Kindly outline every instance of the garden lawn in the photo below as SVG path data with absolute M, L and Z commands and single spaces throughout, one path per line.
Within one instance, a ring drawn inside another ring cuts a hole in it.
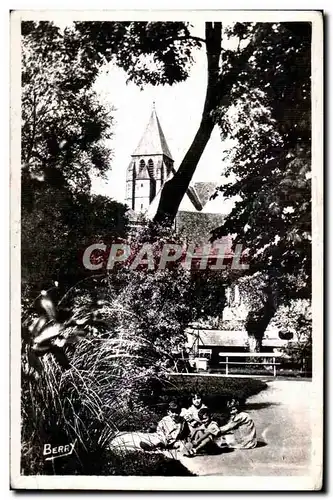
M 204 403 L 211 409 L 214 419 L 220 420 L 221 426 L 226 418 L 225 410 L 227 400 L 231 398 L 238 398 L 243 406 L 248 398 L 259 393 L 267 388 L 267 384 L 259 379 L 247 378 L 236 378 L 213 376 L 189 376 L 181 375 L 171 375 L 168 381 L 155 387 L 148 389 L 143 399 L 144 409 L 137 414 L 134 410 L 128 421 L 123 424 L 120 430 L 129 431 L 151 431 L 155 429 L 158 422 L 166 414 L 169 402 L 173 400 L 177 401 L 181 407 L 188 408 L 191 404 L 191 398 L 194 393 L 200 393 Z

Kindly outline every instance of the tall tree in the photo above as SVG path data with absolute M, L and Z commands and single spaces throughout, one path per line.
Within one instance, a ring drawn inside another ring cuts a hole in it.
M 91 64 L 94 68 L 106 61 L 112 61 L 126 71 L 128 79 L 141 86 L 148 84 L 171 84 L 186 80 L 193 62 L 193 49 L 205 46 L 207 59 L 207 85 L 202 117 L 193 141 L 173 178 L 165 183 L 154 222 L 171 224 L 177 212 L 180 203 L 189 185 L 201 156 L 210 137 L 215 124 L 219 125 L 225 138 L 225 129 L 223 114 L 233 106 L 235 99 L 247 89 L 258 89 L 258 77 L 261 73 L 261 94 L 255 94 L 260 99 L 270 94 L 270 82 L 275 78 L 275 88 L 279 86 L 279 78 L 283 77 L 283 69 L 291 62 L 299 40 L 304 38 L 304 30 L 299 23 L 285 23 L 283 30 L 280 25 L 269 23 L 236 23 L 231 27 L 222 27 L 222 22 L 205 22 L 205 37 L 193 36 L 190 23 L 180 22 L 81 22 L 75 24 L 76 34 L 72 34 L 81 48 L 81 60 L 86 68 Z M 275 55 L 282 62 L 275 68 Z
M 223 31 L 221 22 L 205 22 L 205 38 L 200 41 L 205 45 L 207 58 L 207 82 L 206 95 L 201 120 L 197 132 L 186 154 L 173 178 L 166 182 L 162 191 L 159 205 L 153 221 L 158 224 L 171 224 L 175 218 L 180 204 L 188 188 L 202 154 L 209 140 L 214 127 L 217 123 L 218 110 L 222 107 L 230 107 L 233 88 L 238 85 L 240 75 L 247 74 L 248 61 L 255 49 L 260 45 L 265 33 L 261 28 L 251 24 L 251 28 L 247 31 L 238 22 L 232 31 L 226 27 Z M 226 50 L 223 46 L 223 36 L 237 40 L 237 50 Z
M 111 152 L 104 141 L 111 137 L 112 109 L 100 103 L 97 94 L 90 88 L 100 66 L 92 64 L 87 65 L 82 59 L 76 32 L 72 29 L 61 30 L 50 22 L 22 22 L 22 225 L 22 272 L 23 298 L 31 299 L 44 287 L 49 287 L 55 281 L 59 281 L 60 286 L 67 286 L 86 275 L 81 259 L 85 246 L 102 239 L 124 235 L 127 222 L 125 207 L 105 197 L 90 195 L 91 173 L 103 176 L 110 169 Z
M 233 140 L 234 147 L 225 152 L 225 160 L 228 165 L 226 173 L 232 180 L 219 188 L 225 197 L 237 197 L 237 201 L 222 227 L 214 231 L 214 238 L 226 234 L 235 233 L 234 243 L 246 244 L 250 263 L 250 270 L 256 287 L 259 278 L 265 291 L 260 302 L 250 309 L 247 325 L 248 334 L 254 338 L 258 349 L 267 326 L 279 304 L 287 304 L 291 299 L 310 298 L 311 292 L 311 99 L 311 25 L 307 23 L 285 23 L 260 27 L 267 34 L 248 62 L 247 74 L 240 76 L 239 85 L 232 90 L 232 107 L 221 107 L 219 121 L 224 135 Z M 247 286 L 251 288 L 250 281 L 246 279 Z M 244 25 L 244 33 L 249 28 Z
M 22 22 L 22 179 L 23 201 L 29 201 L 34 188 L 44 181 L 49 185 L 68 188 L 73 192 L 89 192 L 91 183 L 90 174 L 105 175 L 110 166 L 111 154 L 110 149 L 106 147 L 105 140 L 111 138 L 112 109 L 101 104 L 96 93 L 90 89 L 98 68 L 92 64 L 88 69 L 81 60 L 80 47 L 71 30 L 62 31 L 50 22 Z

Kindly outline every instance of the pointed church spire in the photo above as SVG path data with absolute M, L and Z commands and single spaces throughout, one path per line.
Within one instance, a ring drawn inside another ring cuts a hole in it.
M 155 106 L 155 102 L 153 102 L 153 107 L 151 115 L 148 124 L 144 133 L 139 143 L 132 156 L 148 156 L 162 154 L 172 160 L 172 157 L 163 132 L 156 112 Z

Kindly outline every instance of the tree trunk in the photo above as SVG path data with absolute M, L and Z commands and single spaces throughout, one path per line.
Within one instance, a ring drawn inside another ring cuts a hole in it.
M 255 336 L 248 334 L 249 351 L 252 353 L 259 352 L 261 351 L 262 343 L 262 338 L 264 337 L 259 338 Z
M 249 347 L 250 352 L 260 352 L 262 347 L 262 342 L 265 332 L 270 321 L 274 315 L 276 310 L 275 304 L 270 296 L 268 296 L 264 306 L 260 309 L 256 311 L 250 311 L 248 314 L 245 327 L 248 333 Z
M 171 226 L 175 218 L 181 202 L 189 186 L 197 165 L 208 141 L 211 135 L 214 125 L 211 119 L 203 116 L 201 123 L 193 142 L 182 162 L 180 168 L 173 178 L 165 183 L 162 190 L 159 205 L 154 220 L 155 223 L 167 226 Z
M 200 125 L 194 139 L 179 168 L 171 180 L 165 183 L 162 190 L 159 205 L 154 219 L 154 223 L 168 226 L 171 226 L 175 218 L 181 202 L 189 186 L 197 165 L 208 142 L 214 127 L 214 120 L 212 116 L 212 112 L 220 101 L 221 93 L 219 73 L 220 69 L 221 42 L 222 40 L 222 27 L 221 23 L 215 23 L 207 22 L 205 26 L 206 30 L 206 46 L 208 69 L 208 81 L 205 102 Z

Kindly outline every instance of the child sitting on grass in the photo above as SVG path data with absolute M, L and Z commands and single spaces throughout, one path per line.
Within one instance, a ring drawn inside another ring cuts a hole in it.
M 187 409 L 183 408 L 181 412 L 181 416 L 185 419 L 188 424 L 190 431 L 191 435 L 196 431 L 194 430 L 202 424 L 199 418 L 198 413 L 201 408 L 207 408 L 207 406 L 203 404 L 202 399 L 200 394 L 196 393 L 191 396 L 192 405 Z
M 180 415 L 180 408 L 176 402 L 170 402 L 168 409 L 167 415 L 158 423 L 156 432 L 147 436 L 147 440 L 143 441 L 140 441 L 140 447 L 146 451 L 152 451 L 158 449 L 169 449 L 171 448 L 178 449 L 182 447 L 182 441 L 189 435 L 189 430 L 186 422 Z
M 198 416 L 200 420 L 200 426 L 196 429 L 192 435 L 192 448 L 184 455 L 190 457 L 195 456 L 198 452 L 202 452 L 217 451 L 226 448 L 225 440 L 221 435 L 220 429 L 216 421 L 212 420 L 210 410 L 207 407 L 199 409 Z
M 255 425 L 251 417 L 246 412 L 239 412 L 239 401 L 233 399 L 226 404 L 229 411 L 229 421 L 224 426 L 220 427 L 220 431 L 225 440 L 228 447 L 238 449 L 248 449 L 256 447 L 257 443 Z

